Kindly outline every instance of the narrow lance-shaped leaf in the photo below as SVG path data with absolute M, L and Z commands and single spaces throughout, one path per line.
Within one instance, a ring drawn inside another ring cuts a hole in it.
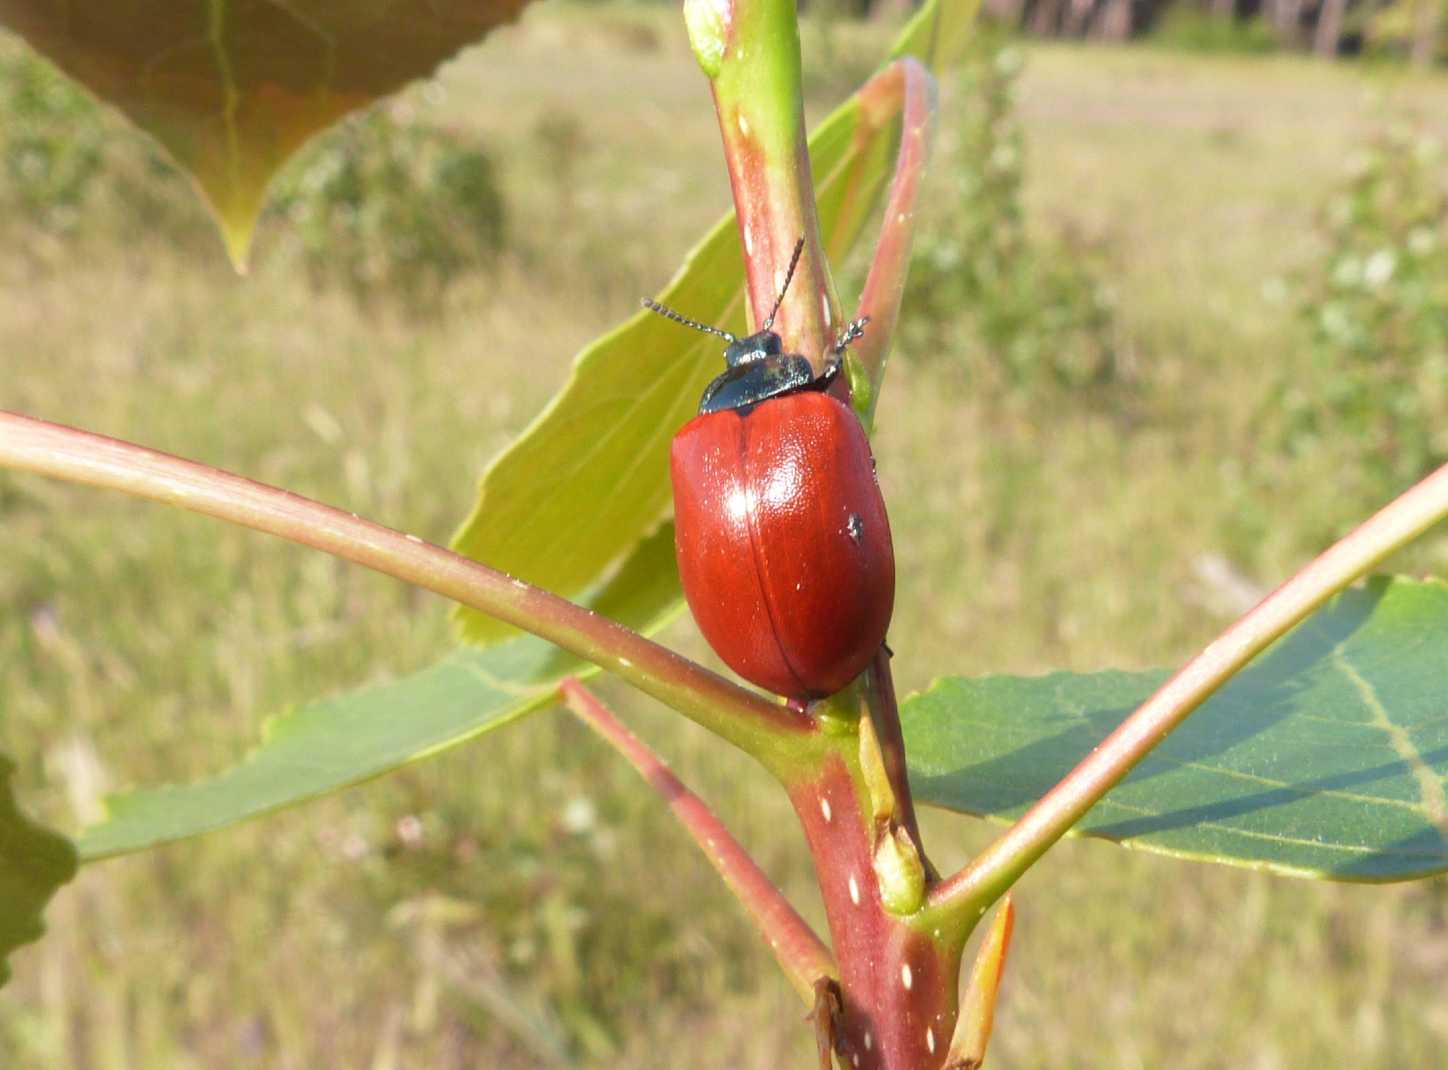
M 1288 875 L 1348 881 L 1396 881 L 1448 871 L 1448 597 L 1448 583 L 1381 578 L 1342 593 L 1254 661 L 1163 742 L 1075 828 L 1078 833 L 1173 856 L 1266 869 Z M 901 710 L 917 802 L 999 819 L 1014 818 L 1065 774 L 1163 681 L 1166 672 L 1105 672 L 1034 677 L 946 678 L 907 700 Z
M 195 784 L 151 787 L 115 795 L 106 800 L 107 819 L 82 834 L 78 847 L 86 862 L 194 836 L 312 799 L 433 755 L 555 703 L 558 683 L 566 676 L 590 677 L 599 670 L 533 636 L 523 636 L 483 651 L 461 649 L 430 668 L 398 680 L 309 704 L 268 721 L 260 745 L 240 763 Z M 599 613 L 645 632 L 657 630 L 675 613 L 677 582 L 673 572 L 672 528 L 667 525 L 643 542 L 614 579 L 584 601 Z
M 528 0 L 434 0 L 424 5 L 398 0 L 339 3 L 322 0 L 187 0 L 0 0 L 0 23 L 14 29 L 61 68 L 154 136 L 195 180 L 212 209 L 235 264 L 243 266 L 268 183 L 282 163 L 307 139 L 348 112 L 366 105 L 431 72 L 444 60 L 516 16 Z
M 452 542 L 455 550 L 568 597 L 589 586 L 670 510 L 667 453 L 672 435 L 694 414 L 701 389 L 722 367 L 718 340 L 682 328 L 642 311 L 586 347 L 576 358 L 571 376 L 546 410 L 483 474 L 477 506 Z M 903 103 L 900 95 L 879 92 L 880 75 L 829 116 L 808 140 L 825 249 L 830 258 L 842 258 L 861 232 L 870 210 L 890 178 L 895 116 Z M 694 249 L 658 299 L 696 319 L 738 331 L 744 327 L 743 266 L 733 213 L 720 220 Z M 919 27 L 967 23 L 975 10 L 972 2 L 930 0 L 904 30 L 893 51 L 924 55 L 930 35 Z M 493 642 L 512 631 L 496 621 L 466 609 L 456 611 L 464 639 L 477 643 Z M 922 42 L 917 53 L 908 42 Z
M 892 46 L 890 54 L 892 58 L 914 56 L 938 72 L 946 70 L 960 58 L 973 30 L 975 17 L 980 5 L 979 0 L 947 0 L 947 2 L 926 3 L 903 29 Z

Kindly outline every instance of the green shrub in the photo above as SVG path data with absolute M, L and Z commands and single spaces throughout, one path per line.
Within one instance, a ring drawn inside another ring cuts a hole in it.
M 344 287 L 364 309 L 390 295 L 409 313 L 435 313 L 445 292 L 461 275 L 491 267 L 504 243 L 505 211 L 491 160 L 480 148 L 464 143 L 454 133 L 411 116 L 404 107 L 380 107 L 359 118 L 348 120 L 305 153 L 285 174 L 273 196 L 274 207 L 316 287 Z
M 1380 132 L 1355 164 L 1350 176 L 1320 214 L 1328 252 L 1299 283 L 1298 309 L 1310 341 L 1308 369 L 1273 390 L 1269 403 L 1276 411 L 1275 447 L 1292 458 L 1327 451 L 1342 462 L 1344 491 L 1356 486 L 1369 500 L 1384 500 L 1448 459 L 1448 194 L 1443 185 L 1444 145 L 1414 126 L 1399 124 Z
M 1420 33 L 1421 8 L 1424 3 L 1442 2 L 1440 0 L 1388 0 L 1380 5 L 1373 5 L 1359 15 L 1365 55 L 1372 59 L 1401 62 L 1412 55 Z M 1433 63 L 1442 63 L 1448 52 L 1448 44 L 1440 34 L 1433 56 Z M 1440 11 L 1440 20 L 1448 13 Z
M 87 95 L 48 64 L 11 39 L 0 39 L 0 145 L 0 161 L 4 161 L 0 200 L 7 229 L 23 223 L 51 232 L 75 230 L 97 189 L 96 178 L 103 171 L 107 133 L 98 108 Z
M 1185 2 L 1177 2 L 1168 7 L 1152 30 L 1150 39 L 1155 43 L 1169 48 L 1192 52 L 1220 54 L 1263 54 L 1278 50 L 1281 44 L 1269 24 L 1261 18 L 1239 18 L 1216 15 Z
M 1112 294 L 1102 280 L 1109 268 L 1103 250 L 1063 230 L 1041 239 L 1028 229 L 1023 203 L 1025 152 L 1023 129 L 1015 114 L 1016 84 L 1022 68 L 1022 52 L 998 41 L 981 47 L 964 71 L 954 150 L 943 160 L 952 194 L 942 218 L 921 229 L 913 256 L 901 351 L 917 358 L 933 355 L 964 359 L 972 373 L 1014 391 L 1101 386 L 1121 378 Z

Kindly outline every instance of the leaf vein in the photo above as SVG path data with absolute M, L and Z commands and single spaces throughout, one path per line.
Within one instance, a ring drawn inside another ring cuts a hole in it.
M 1386 734 L 1392 748 L 1409 767 L 1418 785 L 1423 811 L 1444 838 L 1448 840 L 1448 799 L 1445 795 L 1443 782 L 1423 758 L 1404 728 L 1392 721 L 1376 690 L 1368 680 L 1362 676 L 1345 656 L 1340 643 L 1332 652 L 1333 663 L 1355 688 L 1373 716 L 1373 723 Z

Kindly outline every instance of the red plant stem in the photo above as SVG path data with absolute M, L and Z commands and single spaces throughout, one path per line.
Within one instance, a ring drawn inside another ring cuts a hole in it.
M 801 58 L 794 0 L 719 0 L 715 8 L 728 11 L 719 32 L 722 49 L 710 78 L 743 248 L 747 287 L 755 326 L 760 325 L 775 304 L 795 244 L 803 238 L 804 251 L 775 325 L 788 351 L 804 353 L 820 369 L 832 343 L 840 306 L 822 249 L 800 88 Z
M 902 112 L 900 145 L 881 230 L 856 315 L 870 318 L 870 327 L 851 350 L 865 368 L 871 387 L 867 411 L 874 412 L 907 278 L 914 230 L 914 207 L 933 138 L 935 107 L 935 82 L 925 67 L 917 60 L 908 57 L 896 62 L 874 79 L 860 92 L 870 125 L 878 126 L 890 120 L 897 111 Z
M 828 185 L 838 190 L 832 225 L 823 235 L 825 253 L 836 262 L 847 255 L 860 233 L 884 183 L 884 176 L 877 174 L 869 148 L 881 136 L 886 127 L 897 121 L 904 106 L 904 96 L 909 80 L 901 77 L 900 66 L 904 60 L 896 60 L 877 72 L 858 90 L 850 103 L 855 110 L 854 151 L 837 161 L 833 170 L 818 177 L 820 189 Z M 934 79 L 926 72 L 931 98 L 934 94 Z M 894 179 L 899 180 L 898 162 Z
M 857 1070 L 919 1070 L 940 1065 L 954 1028 L 960 955 L 969 924 L 910 906 L 911 879 L 901 880 L 896 830 L 907 830 L 922 861 L 888 663 L 882 656 L 856 691 L 825 701 L 816 711 L 827 751 L 809 763 L 810 775 L 784 780 L 809 842 L 839 964 L 841 1011 L 834 1033 L 846 1065 Z M 694 50 L 711 81 L 742 239 L 755 322 L 763 318 L 778 292 L 783 269 L 796 240 L 804 238 L 804 255 L 776 325 L 787 350 L 804 353 L 818 364 L 833 346 L 841 312 L 820 248 L 809 160 L 805 148 L 795 0 L 684 0 Z M 861 128 L 874 133 L 904 107 L 904 144 L 885 227 L 886 250 L 874 273 L 867 313 L 881 318 L 865 333 L 872 345 L 865 368 L 877 374 L 883 365 L 908 262 L 910 210 L 929 138 L 930 78 L 918 64 L 905 61 L 876 77 L 860 94 Z M 862 178 L 847 194 L 840 217 L 858 224 L 866 193 Z M 861 758 L 861 723 L 871 725 L 880 755 Z M 915 892 L 923 899 L 921 863 L 917 861 Z M 887 875 L 889 909 L 882 894 L 880 872 Z
M 611 672 L 745 750 L 773 770 L 792 767 L 792 757 L 813 735 L 806 720 L 593 612 L 440 547 L 303 497 L 214 468 L 119 440 L 12 413 L 0 412 L 0 464 L 174 505 L 306 545 L 438 593 L 524 629 Z
M 931 891 L 931 907 L 978 916 L 1057 840 L 1193 711 L 1267 646 L 1285 634 L 1337 592 L 1448 515 L 1448 468 L 1447 464 L 1404 493 L 1301 570 L 1230 627 L 1173 676 L 997 840 L 960 871 Z
M 572 677 L 564 680 L 560 687 L 569 708 L 617 750 L 663 798 L 766 938 L 779 964 L 808 1007 L 816 1004 L 816 982 L 835 978 L 837 970 L 829 950 L 707 804 L 685 786 L 650 747 L 627 729 L 598 698 Z
M 855 739 L 845 736 L 838 750 L 826 756 L 811 779 L 789 786 L 790 796 L 805 832 L 813 856 L 840 972 L 843 1011 L 837 1026 L 842 1062 L 855 1070 L 920 1070 L 941 1065 L 955 1028 L 960 958 L 969 930 L 960 926 L 933 925 L 925 916 L 895 917 L 884 908 L 874 867 L 876 835 L 867 788 L 851 752 Z
M 835 747 L 806 779 L 787 786 L 811 850 L 840 968 L 842 1012 L 836 1025 L 839 1048 L 852 1070 L 913 1070 L 940 1065 L 956 1025 L 959 960 L 971 923 L 926 911 L 904 916 L 892 913 L 884 903 L 876 865 L 879 843 L 897 827 L 907 830 L 929 874 L 913 807 L 888 653 L 881 649 L 861 682 L 859 718 L 869 718 L 882 758 L 894 811 L 882 825 L 878 820 L 878 790 L 860 761 L 860 731 L 829 736 Z

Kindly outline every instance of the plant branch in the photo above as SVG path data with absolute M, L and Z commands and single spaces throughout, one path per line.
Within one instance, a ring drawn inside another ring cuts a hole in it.
M 841 308 L 822 249 L 802 104 L 800 48 L 795 0 L 685 0 L 684 12 L 692 46 L 713 92 L 743 248 L 753 323 L 762 324 L 775 304 L 796 242 L 805 240 L 804 252 L 775 325 L 788 351 L 804 353 L 820 369 L 834 339 Z
M 869 122 L 879 126 L 902 111 L 900 146 L 878 242 L 855 316 L 870 318 L 870 327 L 851 350 L 865 370 L 870 389 L 865 414 L 867 427 L 877 400 L 907 278 L 914 230 L 915 208 L 921 178 L 930 155 L 936 108 L 935 82 L 926 68 L 918 61 L 909 57 L 895 62 L 868 83 L 859 96 Z
M 687 788 L 648 745 L 628 730 L 597 697 L 572 677 L 562 681 L 561 688 L 569 709 L 614 747 L 663 798 L 767 940 L 780 965 L 807 1006 L 815 1006 L 819 981 L 835 979 L 838 971 L 829 950 L 707 804 Z
M 616 623 L 561 598 L 433 544 L 286 491 L 138 445 L 12 413 L 0 412 L 0 466 L 25 470 L 174 505 L 312 547 L 438 593 L 524 629 L 611 672 L 746 751 L 777 772 L 792 745 L 808 737 L 807 721 Z
M 1336 593 L 1448 515 L 1448 468 L 1447 464 L 1404 493 L 1302 569 L 1229 628 L 1173 676 L 997 840 L 960 871 L 931 891 L 930 906 L 977 917 L 1178 725 L 1267 646 L 1285 634 Z
M 943 1070 L 976 1070 L 983 1065 L 993 1026 L 995 1010 L 1014 926 L 1014 909 L 1011 895 L 1007 892 L 983 940 L 971 968 L 956 1027 Z

